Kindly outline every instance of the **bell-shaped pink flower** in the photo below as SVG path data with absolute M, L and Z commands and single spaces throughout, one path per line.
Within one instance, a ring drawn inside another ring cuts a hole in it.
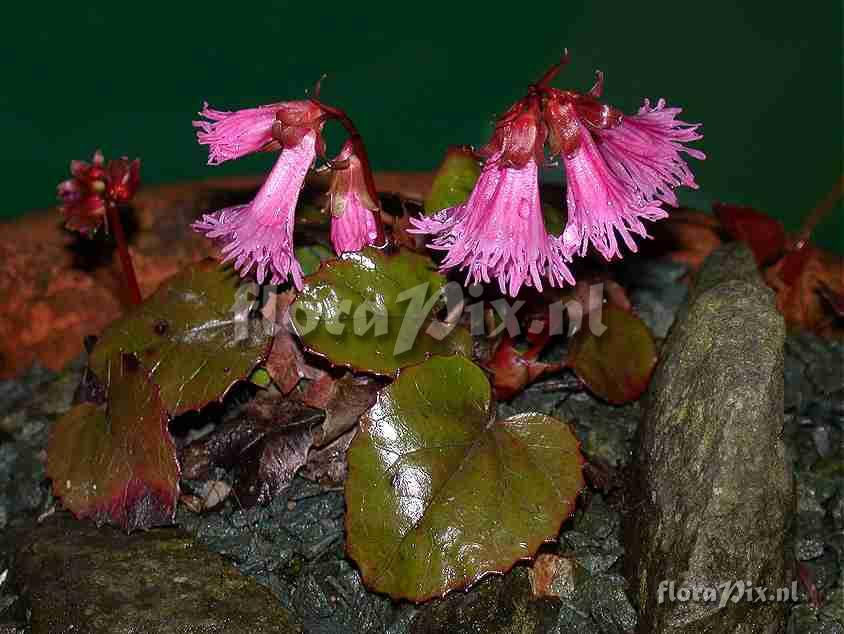
M 576 132 L 577 148 L 563 155 L 566 175 L 568 220 L 561 238 L 568 253 L 583 256 L 591 243 L 607 260 L 621 256 L 616 234 L 620 235 L 627 247 L 634 252 L 638 250 L 631 233 L 646 238 L 648 234 L 642 220 L 656 220 L 667 217 L 667 213 L 660 207 L 659 202 L 646 199 L 638 189 L 613 171 L 599 151 L 591 131 L 572 113 L 572 127 Z M 573 110 L 573 106 L 569 104 L 563 108 Z
M 372 200 L 367 190 L 360 158 L 355 154 L 353 142 L 349 140 L 344 145 L 336 159 L 332 162 L 333 176 L 328 195 L 328 206 L 331 216 L 330 238 L 337 254 L 359 251 L 368 245 L 376 245 L 379 240 L 379 229 L 375 214 L 379 212 L 378 206 Z
M 684 147 L 683 143 L 701 138 L 694 126 L 675 120 L 678 109 L 666 109 L 663 102 L 651 110 L 648 104 L 635 116 L 624 118 L 616 111 L 597 102 L 602 79 L 599 75 L 599 82 L 587 95 L 553 90 L 544 113 L 549 126 L 553 152 L 560 152 L 564 160 L 567 188 L 568 223 L 561 239 L 568 253 L 584 255 L 591 243 L 607 260 L 621 256 L 618 236 L 633 253 L 638 249 L 633 235 L 649 238 L 644 220 L 653 221 L 668 217 L 660 203 L 677 204 L 673 188 L 682 185 L 696 187 L 691 171 L 678 154 L 683 151 L 696 158 L 705 158 L 701 152 Z
M 209 146 L 208 165 L 217 165 L 226 161 L 236 159 L 272 146 L 273 142 L 272 132 L 277 113 L 282 104 L 274 104 L 235 111 L 222 111 L 211 109 L 206 102 L 199 114 L 208 121 L 193 121 L 194 127 L 198 128 L 197 137 L 200 144 Z
M 688 124 L 675 118 L 683 110 L 679 108 L 667 108 L 664 100 L 660 99 L 654 108 L 647 99 L 636 115 L 624 117 L 619 125 L 597 132 L 599 150 L 615 173 L 640 190 L 647 200 L 659 199 L 674 207 L 678 204 L 674 189 L 682 185 L 696 190 L 698 186 L 688 165 L 680 155 L 682 151 L 695 159 L 706 159 L 704 152 L 682 145 L 703 138 L 697 130 L 700 124 Z
M 223 243 L 224 261 L 234 260 L 235 267 L 245 276 L 255 267 L 257 282 L 262 284 L 269 273 L 271 284 L 285 283 L 289 275 L 298 289 L 302 288 L 303 272 L 294 254 L 293 240 L 294 216 L 300 192 L 308 172 L 316 157 L 318 130 L 308 130 L 292 147 L 284 147 L 273 169 L 252 202 L 246 205 L 227 208 L 213 214 L 207 214 L 193 224 L 193 228 Z
M 564 249 L 558 238 L 548 235 L 545 229 L 539 193 L 537 164 L 533 152 L 526 153 L 523 167 L 509 166 L 502 163 L 503 150 L 499 150 L 486 163 L 468 200 L 459 206 L 443 210 L 429 218 L 411 218 L 416 233 L 426 233 L 435 235 L 428 247 L 448 252 L 439 268 L 444 271 L 452 268 L 467 269 L 466 284 L 496 280 L 502 293 L 516 296 L 524 284 L 542 291 L 542 277 L 546 277 L 552 286 L 561 286 L 565 283 L 574 284 L 574 278 L 565 263 Z

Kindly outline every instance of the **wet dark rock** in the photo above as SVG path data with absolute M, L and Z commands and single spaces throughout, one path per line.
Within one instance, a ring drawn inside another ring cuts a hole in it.
M 59 374 L 35 365 L 19 379 L 0 381 L 0 530 L 21 523 L 27 515 L 38 514 L 46 509 L 51 500 L 46 480 L 44 458 L 50 427 L 53 421 L 71 407 L 74 392 L 81 373 L 81 358 Z
M 268 587 L 282 605 L 291 611 L 308 634 L 348 634 L 352 632 L 407 632 L 407 623 L 414 617 L 415 609 L 407 604 L 396 604 L 385 597 L 368 592 L 363 585 L 358 572 L 345 558 L 343 536 L 343 497 L 341 492 L 325 490 L 318 485 L 296 476 L 288 489 L 277 495 L 268 506 L 243 509 L 230 496 L 220 512 L 197 515 L 180 507 L 176 521 L 209 548 L 231 560 L 240 571 Z
M 805 604 L 801 604 L 794 607 L 790 616 L 788 623 L 787 634 L 844 634 L 844 624 L 839 620 L 828 618 L 824 613 Z
M 785 604 L 738 602 L 720 608 L 716 602 L 657 602 L 659 582 L 673 580 L 679 585 L 713 587 L 728 580 L 751 580 L 755 585 L 778 588 L 786 585 L 788 523 L 794 508 L 794 486 L 782 439 L 783 417 L 783 352 L 785 328 L 771 292 L 759 278 L 752 255 L 744 246 L 729 246 L 715 251 L 699 272 L 697 284 L 669 334 L 651 388 L 637 448 L 635 510 L 629 514 L 628 547 L 631 577 L 637 583 L 640 632 L 776 632 L 785 621 Z
M 480 632 L 487 634 L 529 634 L 551 631 L 557 625 L 560 602 L 552 599 L 533 599 L 527 572 L 524 567 L 519 567 L 506 576 L 492 576 L 483 581 L 473 590 L 467 593 L 456 592 L 426 606 L 414 621 L 410 629 L 411 634 L 474 634 Z
M 27 600 L 31 613 L 31 634 L 53 634 L 68 632 L 84 632 L 88 634 L 155 632 L 159 634 L 178 633 L 301 632 L 268 590 L 238 572 L 222 558 L 199 545 L 189 536 L 177 529 L 160 529 L 130 536 L 111 528 L 97 528 L 90 523 L 80 522 L 63 513 L 49 518 L 40 526 L 24 535 L 17 550 L 16 583 Z

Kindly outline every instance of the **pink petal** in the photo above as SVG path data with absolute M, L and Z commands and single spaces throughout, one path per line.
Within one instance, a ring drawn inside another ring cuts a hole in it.
M 332 215 L 330 234 L 332 244 L 337 254 L 359 251 L 369 245 L 375 245 L 377 238 L 377 229 L 376 222 L 373 212 L 362 203 L 356 191 L 349 190 L 343 202 L 343 212 L 338 216 Z
M 541 292 L 543 276 L 554 286 L 561 286 L 565 283 L 574 284 L 574 279 L 564 261 L 565 257 L 563 246 L 558 239 L 548 235 L 545 229 L 539 195 L 537 162 L 531 157 L 523 167 L 505 167 L 500 164 L 501 151 L 487 161 L 468 201 L 456 207 L 444 210 L 432 217 L 411 219 L 417 233 L 427 233 L 435 235 L 428 247 L 448 252 L 440 267 L 444 271 L 454 268 L 467 269 L 466 284 L 497 281 L 501 292 L 515 297 L 523 285 L 532 286 Z
M 573 119 L 580 130 L 580 144 L 573 153 L 564 156 L 567 190 L 568 223 L 561 237 L 568 253 L 584 255 L 591 243 L 607 260 L 621 256 L 616 236 L 617 232 L 631 251 L 635 252 L 637 247 L 631 233 L 648 238 L 647 230 L 641 220 L 657 220 L 668 216 L 658 203 L 644 195 L 629 179 L 620 177 L 608 164 L 598 147 L 590 132 L 575 115 Z
M 262 284 L 269 273 L 271 284 L 283 284 L 291 275 L 297 288 L 302 289 L 302 270 L 294 255 L 293 234 L 295 211 L 299 195 L 306 176 L 315 158 L 316 132 L 310 132 L 304 136 L 299 145 L 283 150 L 268 177 L 252 202 L 246 205 L 227 208 L 215 213 L 205 215 L 193 225 L 194 229 L 203 233 L 209 238 L 220 240 L 224 245 L 222 251 L 226 261 L 234 260 L 235 267 L 245 277 L 255 267 L 257 281 Z
M 625 117 L 620 126 L 595 132 L 601 154 L 616 175 L 630 185 L 639 189 L 643 196 L 649 200 L 661 200 L 673 206 L 677 204 L 674 188 L 684 186 L 696 189 L 698 186 L 688 165 L 680 156 L 681 151 L 697 159 L 705 159 L 703 152 L 683 145 L 703 137 L 697 130 L 700 124 L 691 124 L 675 119 L 682 109 L 665 107 L 665 101 L 660 99 L 655 107 L 651 108 L 647 99 L 637 115 Z
M 272 140 L 272 128 L 276 114 L 282 104 L 273 104 L 230 112 L 211 109 L 206 103 L 199 114 L 208 121 L 193 121 L 194 127 L 198 128 L 197 137 L 200 144 L 209 145 L 209 155 L 208 164 L 216 165 L 228 160 L 236 159 L 260 150 Z

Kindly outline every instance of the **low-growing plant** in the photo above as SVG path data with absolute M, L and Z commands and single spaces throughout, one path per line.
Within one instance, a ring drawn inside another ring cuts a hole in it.
M 565 56 L 498 119 L 490 142 L 477 151 L 464 146 L 448 151 L 427 199 L 389 212 L 378 192 L 361 135 L 346 112 L 323 101 L 318 86 L 313 97 L 230 112 L 204 107 L 194 125 L 213 165 L 258 152 L 278 152 L 276 163 L 251 202 L 203 214 L 192 226 L 220 246 L 220 260 L 195 263 L 105 329 L 90 355 L 89 368 L 105 398 L 76 406 L 53 428 L 47 459 L 54 492 L 74 514 L 132 530 L 173 522 L 182 477 L 200 479 L 214 466 L 242 468 L 234 485 L 241 502 L 267 503 L 299 470 L 345 483 L 347 548 L 370 589 L 417 602 L 436 597 L 533 556 L 544 541 L 555 538 L 583 487 L 583 458 L 571 424 L 537 412 L 499 418 L 495 399 L 511 399 L 540 375 L 572 369 L 582 386 L 611 403 L 625 403 L 643 394 L 656 361 L 655 341 L 601 261 L 619 259 L 649 235 L 645 223 L 665 218 L 678 186 L 697 187 L 683 154 L 702 159 L 704 154 L 686 145 L 702 135 L 661 99 L 629 116 L 602 102 L 603 74 L 586 93 L 550 86 L 567 61 Z M 61 187 L 70 228 L 88 231 L 137 185 L 137 164 L 104 165 L 100 156 L 91 167 L 74 166 L 74 181 Z M 178 453 L 167 424 L 223 399 L 235 383 L 252 383 L 249 425 L 228 421 Z M 540 195 L 539 171 L 550 161 L 562 166 L 566 181 L 565 207 Z M 302 197 L 308 175 L 321 159 L 331 178 L 327 187 Z M 322 129 L 334 120 L 349 136 L 330 159 Z M 130 258 L 118 221 L 112 223 L 122 254 Z M 578 315 L 551 309 L 578 305 Z M 565 355 L 549 343 L 567 341 Z M 314 320 L 306 329 L 300 316 Z

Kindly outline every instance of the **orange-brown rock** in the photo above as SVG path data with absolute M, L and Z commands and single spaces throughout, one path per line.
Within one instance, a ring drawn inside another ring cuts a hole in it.
M 55 209 L 32 213 L 0 225 L 0 378 L 8 378 L 23 371 L 35 362 L 57 370 L 82 352 L 84 337 L 98 333 L 124 310 L 128 302 L 123 288 L 119 259 L 109 241 L 100 236 L 91 241 L 63 228 L 61 215 Z M 260 183 L 260 178 L 240 178 L 188 184 L 147 187 L 139 192 L 125 221 L 132 256 L 142 293 L 148 295 L 185 265 L 214 253 L 214 247 L 206 239 L 190 230 L 189 225 L 201 212 L 249 200 Z M 396 192 L 420 200 L 428 190 L 431 176 L 426 173 L 386 173 L 375 175 L 380 191 Z

